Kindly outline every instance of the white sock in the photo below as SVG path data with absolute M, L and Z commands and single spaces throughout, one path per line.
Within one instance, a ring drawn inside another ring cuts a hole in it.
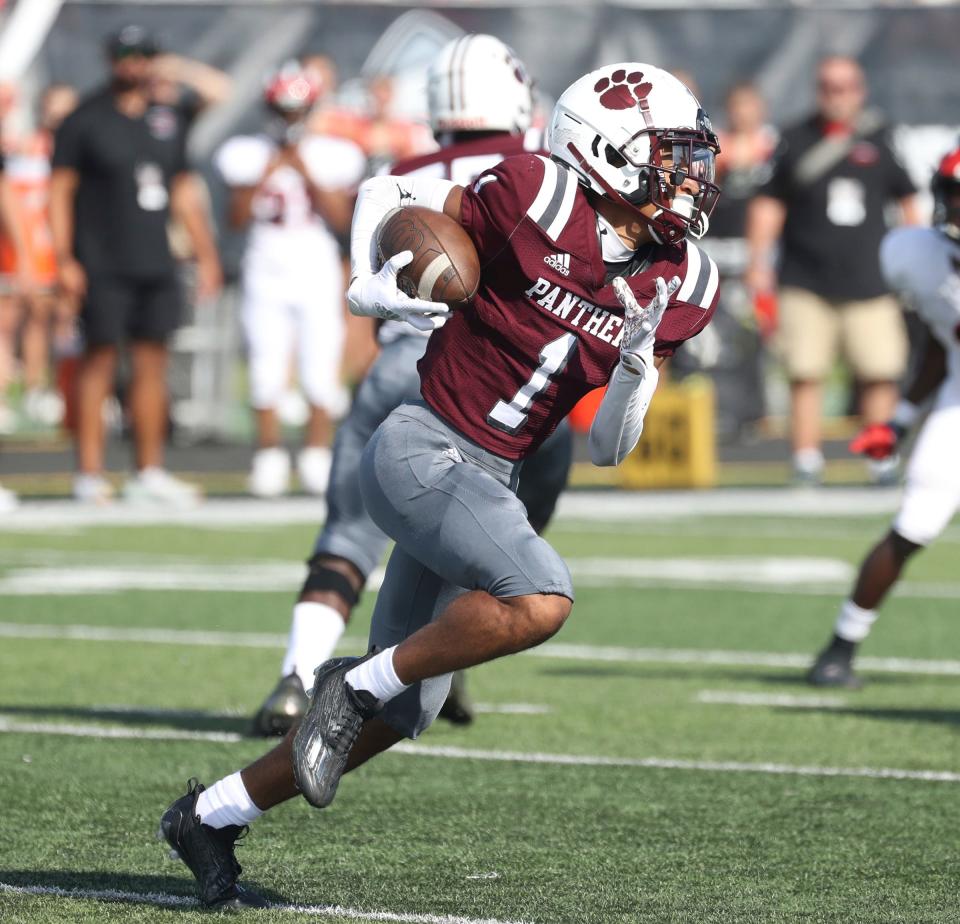
M 230 825 L 242 826 L 253 822 L 263 813 L 250 798 L 239 771 L 219 781 L 199 794 L 196 809 L 202 823 L 214 828 L 220 828 Z
M 287 650 L 282 667 L 282 677 L 296 672 L 307 691 L 313 686 L 313 672 L 316 667 L 331 657 L 345 628 L 345 623 L 341 614 L 328 605 L 315 602 L 298 602 L 293 609 L 293 615 Z
M 796 470 L 808 473 L 818 473 L 822 471 L 824 467 L 824 459 L 822 451 L 817 448 L 805 448 L 795 452 L 793 458 L 793 463 Z
M 858 643 L 864 640 L 870 632 L 872 626 L 878 615 L 876 610 L 869 610 L 859 607 L 851 600 L 846 600 L 841 607 L 834 631 L 837 636 L 851 642 Z
M 396 645 L 381 652 L 347 672 L 345 678 L 348 684 L 355 690 L 364 690 L 370 692 L 382 703 L 386 703 L 407 689 L 409 685 L 402 683 L 397 676 L 393 664 L 393 655 Z

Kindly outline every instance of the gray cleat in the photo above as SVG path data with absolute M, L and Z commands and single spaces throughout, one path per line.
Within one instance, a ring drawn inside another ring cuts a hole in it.
M 821 687 L 840 687 L 854 689 L 862 688 L 862 680 L 853 672 L 852 655 L 838 650 L 832 646 L 828 646 L 819 655 L 805 677 L 810 685 Z
M 332 802 L 340 779 L 345 770 L 349 754 L 366 720 L 373 717 L 380 709 L 380 703 L 367 691 L 352 689 L 344 680 L 346 672 L 375 653 L 371 652 L 364 658 L 334 658 L 317 667 L 309 705 L 294 738 L 292 756 L 294 774 L 298 788 L 311 805 L 322 809 Z
M 285 735 L 306 710 L 309 701 L 302 683 L 296 674 L 292 673 L 279 680 L 276 686 L 264 702 L 254 717 L 251 724 L 250 735 L 254 737 L 272 737 Z

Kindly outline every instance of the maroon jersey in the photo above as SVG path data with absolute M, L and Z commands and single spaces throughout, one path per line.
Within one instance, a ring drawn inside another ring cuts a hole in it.
M 432 337 L 419 366 L 422 397 L 442 418 L 485 449 L 510 459 L 524 458 L 536 449 L 587 392 L 606 383 L 618 359 L 624 312 L 606 276 L 595 215 L 572 170 L 539 155 L 518 155 L 483 173 L 462 195 L 461 220 L 477 248 L 482 268 L 480 288 L 470 307 L 457 311 Z M 654 298 L 656 278 L 680 276 L 681 286 L 672 298 L 659 327 L 655 354 L 666 357 L 707 325 L 716 307 L 719 274 L 713 261 L 692 243 L 643 246 L 623 273 L 641 305 Z
M 508 157 L 519 154 L 541 151 L 543 136 L 541 131 L 531 129 L 524 135 L 515 135 L 505 132 L 470 141 L 454 144 L 427 154 L 399 161 L 389 168 L 388 174 L 403 176 L 420 176 L 450 180 L 458 185 L 469 186 L 485 171 L 495 166 Z M 405 322 L 387 321 L 377 324 L 377 334 L 379 342 L 384 345 L 402 337 L 428 336 Z

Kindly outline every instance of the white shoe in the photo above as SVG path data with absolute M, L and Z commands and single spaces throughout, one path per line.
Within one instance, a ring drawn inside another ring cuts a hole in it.
M 283 447 L 271 447 L 258 450 L 254 455 L 250 474 L 248 478 L 248 489 L 255 497 L 272 498 L 285 494 L 289 488 L 291 468 L 290 456 Z
M 135 476 L 127 481 L 124 487 L 124 498 L 131 503 L 152 504 L 167 504 L 180 509 L 196 506 L 202 500 L 202 493 L 199 487 L 176 477 L 162 467 L 149 467 L 139 471 Z
M 109 481 L 100 474 L 79 473 L 74 475 L 73 482 L 73 495 L 75 500 L 84 504 L 103 505 L 108 504 L 113 500 L 115 492 Z
M 299 452 L 297 460 L 297 469 L 302 488 L 308 493 L 316 495 L 325 495 L 328 486 L 332 461 L 332 453 L 328 447 L 305 447 Z
M 62 422 L 64 414 L 64 402 L 60 395 L 51 390 L 36 388 L 26 392 L 23 399 L 23 410 L 28 419 L 36 423 L 48 426 L 56 426 Z
M 8 513 L 15 509 L 18 505 L 18 497 L 14 492 L 0 485 L 0 513 Z

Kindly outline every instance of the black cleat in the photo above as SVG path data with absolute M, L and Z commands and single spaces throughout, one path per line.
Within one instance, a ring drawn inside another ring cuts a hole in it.
M 437 716 L 455 725 L 468 725 L 472 723 L 474 718 L 473 707 L 466 691 L 465 671 L 456 671 L 453 675 L 449 694 Z
M 840 687 L 854 689 L 862 688 L 862 681 L 853 671 L 853 661 L 852 652 L 840 650 L 831 644 L 821 652 L 807 673 L 806 680 L 811 685 L 821 687 Z
M 233 910 L 268 907 L 269 903 L 261 897 L 242 888 L 237 881 L 242 870 L 234 854 L 235 842 L 247 832 L 247 827 L 229 826 L 218 829 L 202 824 L 196 812 L 197 800 L 204 787 L 193 779 L 188 782 L 188 792 L 170 805 L 161 818 L 158 838 L 166 841 L 171 848 L 171 859 L 180 859 L 188 866 L 198 883 L 200 903 L 204 908 L 214 910 Z
M 265 737 L 284 736 L 306 710 L 309 701 L 301 681 L 296 674 L 292 673 L 280 679 L 254 717 L 251 724 L 250 735 L 254 737 Z
M 324 808 L 332 802 L 352 748 L 366 720 L 373 717 L 380 710 L 380 703 L 367 691 L 352 689 L 344 679 L 346 672 L 375 653 L 371 652 L 363 658 L 346 657 L 330 659 L 317 667 L 309 705 L 294 738 L 292 756 L 294 775 L 299 789 L 308 802 L 315 807 Z

